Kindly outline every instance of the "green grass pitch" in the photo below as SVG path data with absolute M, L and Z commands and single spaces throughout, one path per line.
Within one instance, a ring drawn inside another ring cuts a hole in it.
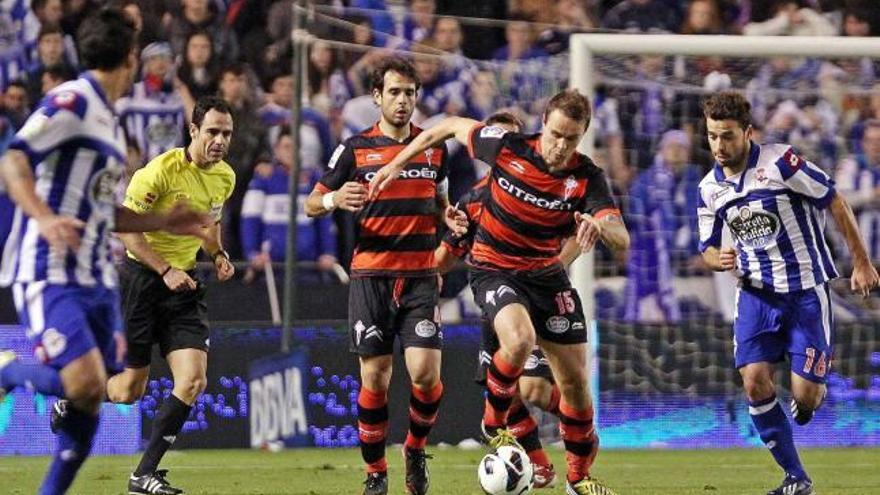
M 363 475 L 358 451 L 353 449 L 298 449 L 276 453 L 243 450 L 171 451 L 161 466 L 170 469 L 169 477 L 172 483 L 186 489 L 186 494 L 262 494 L 317 495 L 360 494 Z M 767 451 L 754 450 L 688 451 L 602 451 L 593 472 L 621 495 L 722 495 L 763 494 L 782 480 Z M 803 459 L 816 484 L 816 495 L 880 495 L 880 451 L 868 449 L 812 449 L 801 452 Z M 428 451 L 436 456 L 430 464 L 433 495 L 481 495 L 476 479 L 476 465 L 483 454 L 482 450 L 428 447 Z M 84 495 L 125 494 L 127 476 L 137 463 L 137 456 L 103 456 L 89 459 L 70 492 Z M 0 457 L 0 494 L 35 494 L 48 462 L 45 457 Z M 391 494 L 404 494 L 402 460 L 398 450 L 389 447 Z M 564 452 L 552 447 L 549 452 L 555 464 L 564 476 Z M 533 492 L 541 495 L 564 494 L 564 485 L 557 480 L 556 487 Z

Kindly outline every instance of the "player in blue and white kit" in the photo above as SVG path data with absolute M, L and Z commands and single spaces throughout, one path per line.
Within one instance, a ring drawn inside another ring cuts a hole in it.
M 715 271 L 734 270 L 739 279 L 734 326 L 735 364 L 742 376 L 751 418 L 759 435 L 786 474 L 783 483 L 767 495 L 812 495 L 813 485 L 801 463 L 792 438 L 792 428 L 777 398 L 773 379 L 775 364 L 787 358 L 791 361 L 792 416 L 799 425 L 807 423 L 826 395 L 825 381 L 832 355 L 832 317 L 828 281 L 838 276 L 824 234 L 825 210 L 829 209 L 853 256 L 852 290 L 866 297 L 880 280 L 869 260 L 850 207 L 834 187 L 834 183 L 819 167 L 801 158 L 789 145 L 775 144 L 758 145 L 750 140 L 752 132 L 749 102 L 738 93 L 722 92 L 709 97 L 704 103 L 708 139 L 716 164 L 700 183 L 698 212 L 701 250 L 708 265 Z M 721 246 L 721 230 L 725 223 L 733 234 L 735 246 Z
M 54 459 L 39 491 L 41 495 L 65 493 L 88 454 L 99 422 L 98 415 L 104 392 L 108 365 L 116 360 L 113 332 L 119 328 L 119 304 L 116 272 L 110 256 L 109 231 L 146 231 L 160 229 L 201 236 L 208 218 L 181 206 L 168 215 L 139 215 L 117 205 L 114 194 L 125 167 L 125 139 L 111 104 L 129 90 L 138 66 L 134 23 L 118 10 L 105 9 L 83 21 L 78 33 L 80 55 L 87 70 L 79 79 L 61 85 L 46 96 L 16 136 L 0 164 L 0 177 L 16 207 L 12 232 L 3 252 L 3 283 L 12 283 L 18 313 L 42 365 L 22 365 L 11 352 L 0 352 L 0 394 L 17 386 L 27 386 L 41 393 L 70 399 L 70 407 L 58 433 L 59 437 Z

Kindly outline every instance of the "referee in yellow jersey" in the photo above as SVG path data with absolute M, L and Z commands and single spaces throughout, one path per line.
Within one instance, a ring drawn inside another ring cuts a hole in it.
M 125 194 L 124 205 L 138 213 L 167 210 L 180 201 L 187 202 L 194 210 L 209 213 L 214 221 L 208 241 L 159 231 L 142 234 L 120 234 L 128 255 L 122 285 L 123 312 L 128 346 L 128 358 L 125 371 L 108 380 L 107 390 L 110 400 L 117 403 L 133 403 L 144 394 L 149 375 L 152 347 L 157 343 L 172 372 L 174 383 L 172 394 L 167 397 L 155 416 L 150 440 L 138 466 L 129 479 L 128 492 L 132 494 L 177 494 L 183 492 L 168 483 L 165 470 L 156 470 L 161 459 L 182 428 L 198 395 L 205 389 L 209 335 L 204 284 L 196 280 L 194 270 L 199 249 L 204 250 L 213 260 L 219 280 L 224 281 L 232 277 L 234 269 L 222 247 L 220 223 L 222 207 L 233 191 L 235 180 L 233 169 L 224 161 L 233 131 L 231 107 L 222 99 L 211 96 L 201 98 L 194 107 L 189 131 L 192 141 L 187 148 L 176 148 L 156 157 L 134 174 Z

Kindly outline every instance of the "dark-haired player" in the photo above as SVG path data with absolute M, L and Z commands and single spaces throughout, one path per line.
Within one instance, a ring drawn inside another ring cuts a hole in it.
M 361 386 L 358 399 L 358 422 L 362 456 L 366 464 L 365 495 L 383 495 L 388 489 L 385 449 L 388 420 L 388 392 L 392 370 L 392 355 L 395 338 L 400 339 L 412 385 L 409 412 L 409 428 L 404 447 L 407 491 L 414 495 L 427 494 L 429 484 L 425 448 L 427 437 L 436 419 L 443 388 L 440 375 L 442 334 L 439 319 L 435 251 L 437 222 L 443 222 L 452 230 L 463 234 L 466 229 L 466 218 L 447 203 L 447 150 L 443 144 L 426 148 L 416 156 L 411 156 L 401 165 L 400 180 L 378 197 L 368 201 L 366 185 L 376 173 L 423 131 L 410 123 L 420 83 L 411 63 L 397 58 L 389 58 L 379 65 L 372 77 L 372 95 L 380 110 L 380 120 L 372 127 L 348 139 L 335 150 L 326 172 L 307 199 L 306 212 L 309 216 L 325 215 L 337 208 L 354 212 L 357 220 L 357 242 L 351 265 L 352 279 L 349 294 L 349 320 L 351 331 L 351 348 L 360 358 Z
M 125 168 L 126 145 L 123 132 L 116 119 L 112 103 L 128 92 L 138 68 L 135 24 L 117 9 L 102 9 L 83 21 L 78 31 L 78 50 L 85 72 L 76 80 L 67 82 L 50 91 L 15 137 L 0 165 L 0 177 L 17 208 L 12 231 L 4 249 L 3 283 L 12 282 L 19 317 L 41 365 L 23 365 L 9 352 L 0 353 L 0 394 L 17 386 L 31 386 L 40 393 L 70 400 L 65 421 L 60 425 L 54 457 L 39 491 L 41 495 L 65 493 L 90 452 L 97 429 L 108 369 L 115 368 L 116 350 L 113 332 L 120 328 L 119 301 L 116 270 L 111 259 L 110 231 L 137 232 L 163 229 L 201 237 L 209 217 L 178 206 L 163 214 L 139 214 L 117 205 L 114 195 Z
M 699 215 L 700 248 L 708 265 L 716 271 L 734 270 L 739 279 L 734 326 L 734 362 L 742 377 L 752 420 L 759 434 L 785 475 L 782 484 L 767 495 L 812 495 L 814 486 L 802 465 L 793 441 L 791 426 L 777 398 L 774 380 L 775 364 L 787 358 L 791 361 L 792 415 L 797 424 L 807 424 L 824 399 L 826 377 L 832 358 L 832 317 L 828 282 L 838 276 L 824 234 L 825 212 L 828 208 L 853 257 L 852 290 L 865 296 L 880 283 L 877 271 L 873 268 L 850 207 L 834 187 L 833 181 L 818 167 L 802 158 L 788 144 L 758 144 L 752 141 L 750 105 L 742 95 L 734 92 L 721 92 L 706 99 L 703 106 L 709 144 L 717 164 L 700 182 Z M 735 246 L 721 246 L 721 230 L 725 223 L 733 235 Z

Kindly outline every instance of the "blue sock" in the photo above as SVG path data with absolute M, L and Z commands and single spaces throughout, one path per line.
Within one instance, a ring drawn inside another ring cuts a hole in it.
M 48 472 L 39 491 L 39 495 L 60 495 L 65 493 L 72 483 L 79 469 L 91 451 L 93 440 L 99 424 L 99 417 L 81 411 L 73 407 L 71 407 L 58 435 L 58 446 Z
M 807 475 L 801 463 L 794 443 L 791 425 L 775 395 L 767 399 L 749 403 L 749 412 L 760 437 L 770 451 L 778 465 L 788 474 L 798 479 L 806 479 Z
M 4 366 L 0 371 L 0 387 L 10 390 L 18 386 L 23 386 L 36 391 L 44 395 L 52 395 L 58 397 L 64 397 L 64 391 L 59 372 L 53 368 L 43 365 L 33 365 L 23 364 L 17 361 L 13 361 Z

